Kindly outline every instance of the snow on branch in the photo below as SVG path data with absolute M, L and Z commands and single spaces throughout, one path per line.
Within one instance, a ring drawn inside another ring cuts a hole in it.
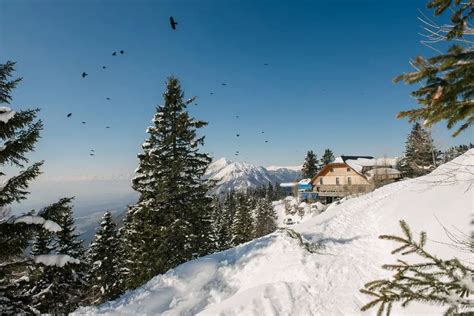
M 21 223 L 37 225 L 42 225 L 44 229 L 45 229 L 51 232 L 57 232 L 62 230 L 62 229 L 58 224 L 53 221 L 44 219 L 43 217 L 39 216 L 23 216 L 17 219 L 16 219 L 14 223 L 16 224 Z
M 35 257 L 35 263 L 39 263 L 48 266 L 55 266 L 62 267 L 65 265 L 70 263 L 75 264 L 80 264 L 80 260 L 74 258 L 68 255 L 64 255 L 58 254 L 60 255 L 47 254 L 49 255 L 39 255 Z
M 0 121 L 6 123 L 15 115 L 15 111 L 12 111 L 11 108 L 7 107 L 0 107 Z

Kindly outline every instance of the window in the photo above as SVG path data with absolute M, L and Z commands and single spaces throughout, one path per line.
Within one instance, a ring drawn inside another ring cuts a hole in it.
M 348 167 L 347 170 L 347 172 L 350 172 L 351 170 L 352 169 Z
M 334 172 L 334 168 L 330 168 L 330 172 Z
M 340 182 L 338 177 L 336 177 L 336 185 L 340 185 Z
M 321 186 L 322 184 L 323 186 L 323 178 L 321 177 L 319 182 Z
M 348 185 L 351 185 L 352 183 L 351 177 L 348 177 L 347 179 Z

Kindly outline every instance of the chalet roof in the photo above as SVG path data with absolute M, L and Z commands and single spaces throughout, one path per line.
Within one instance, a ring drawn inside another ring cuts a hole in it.
M 349 156 L 341 155 L 341 158 L 344 163 L 346 163 L 346 160 L 356 160 L 360 158 L 367 159 L 372 159 L 375 157 L 369 156 Z

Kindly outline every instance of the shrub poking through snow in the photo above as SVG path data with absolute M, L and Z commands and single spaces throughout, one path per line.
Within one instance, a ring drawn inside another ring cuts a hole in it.
M 283 231 L 287 233 L 289 237 L 290 237 L 297 240 L 298 241 L 300 246 L 305 249 L 309 252 L 312 253 L 316 253 L 323 248 L 322 244 L 310 242 L 303 238 L 303 236 L 299 233 L 292 229 L 288 228 L 280 228 L 279 231 Z
M 405 237 L 382 235 L 378 238 L 399 243 L 402 245 L 391 252 L 394 254 L 402 253 L 400 255 L 416 254 L 427 261 L 413 264 L 399 259 L 396 264 L 384 264 L 382 268 L 396 272 L 390 280 L 377 280 L 367 283 L 361 292 L 375 298 L 360 309 L 365 311 L 379 305 L 378 315 L 386 314 L 390 315 L 393 303 L 400 303 L 404 308 L 412 301 L 429 304 L 449 306 L 445 315 L 472 315 L 474 311 L 474 299 L 470 296 L 474 289 L 474 284 L 473 280 L 474 270 L 462 263 L 457 259 L 443 260 L 431 254 L 424 249 L 427 237 L 425 232 L 421 232 L 419 241 L 414 240 L 409 227 L 405 221 L 399 221 Z

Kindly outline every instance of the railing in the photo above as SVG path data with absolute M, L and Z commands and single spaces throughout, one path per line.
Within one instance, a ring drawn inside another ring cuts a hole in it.
M 317 193 L 321 196 L 345 196 L 357 193 L 369 192 L 373 189 L 371 185 L 363 185 L 357 184 L 359 185 L 318 185 L 312 190 Z

